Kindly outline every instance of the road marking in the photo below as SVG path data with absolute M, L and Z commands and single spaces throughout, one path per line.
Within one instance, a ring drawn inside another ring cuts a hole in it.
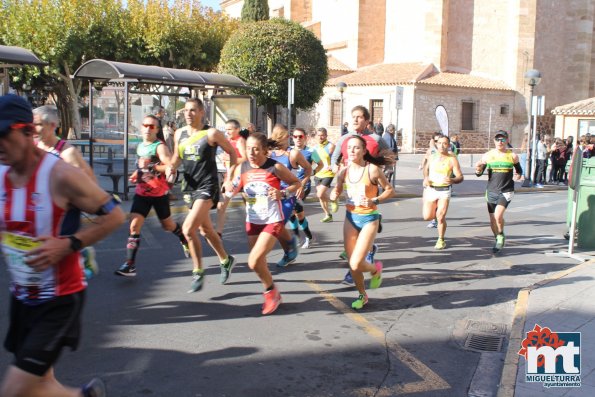
M 313 290 L 319 294 L 328 302 L 340 312 L 362 327 L 365 332 L 376 339 L 383 345 L 388 344 L 389 350 L 402 363 L 419 376 L 422 380 L 398 385 L 393 388 L 388 388 L 384 387 L 375 394 L 377 396 L 391 396 L 395 394 L 406 394 L 450 389 L 452 387 L 448 383 L 410 353 L 406 349 L 395 343 L 389 343 L 386 339 L 385 332 L 372 325 L 361 315 L 355 312 L 328 291 L 321 288 L 318 284 L 313 281 L 307 281 L 308 286 Z M 362 388 L 358 392 L 369 394 L 370 388 Z

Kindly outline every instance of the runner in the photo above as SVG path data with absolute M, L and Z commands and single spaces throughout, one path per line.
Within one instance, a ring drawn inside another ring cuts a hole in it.
M 273 129 L 271 136 L 275 149 L 270 152 L 270 157 L 283 165 L 291 171 L 298 168 L 300 166 L 306 168 L 312 168 L 298 149 L 289 149 L 289 134 L 287 128 L 281 124 L 276 124 Z M 287 229 L 284 228 L 280 235 L 280 242 L 284 250 L 284 255 L 281 260 L 277 263 L 277 267 L 284 267 L 295 261 L 298 255 L 298 241 L 296 237 L 291 235 Z M 296 196 L 301 196 L 303 190 L 300 184 L 300 188 L 295 195 L 292 194 L 282 199 L 284 221 L 288 222 L 295 208 Z M 287 188 L 285 182 L 281 182 L 281 189 Z
M 278 307 L 282 300 L 279 290 L 275 285 L 271 274 L 269 270 L 266 256 L 274 247 L 276 240 L 283 244 L 281 235 L 285 227 L 281 198 L 291 196 L 302 190 L 298 179 L 284 166 L 280 163 L 267 157 L 268 140 L 262 133 L 252 133 L 247 140 L 247 155 L 248 161 L 241 164 L 239 168 L 239 184 L 235 191 L 242 190 L 246 201 L 246 229 L 250 250 L 248 261 L 248 265 L 258 276 L 264 288 L 264 303 L 262 307 L 262 315 L 272 314 Z M 282 188 L 282 183 L 287 187 Z
M 333 218 L 332 213 L 337 213 L 338 206 L 336 201 L 330 201 L 329 197 L 331 184 L 335 174 L 332 169 L 331 162 L 331 157 L 335 149 L 335 145 L 329 142 L 326 128 L 320 127 L 317 131 L 317 138 L 318 142 L 313 149 L 312 159 L 317 165 L 315 172 L 315 181 L 318 199 L 325 215 L 320 221 L 324 223 L 332 222 Z M 330 204 L 330 212 L 329 209 L 329 202 Z
M 136 257 L 141 241 L 141 229 L 148 214 L 153 207 L 163 229 L 172 233 L 178 237 L 186 257 L 190 256 L 188 244 L 182 232 L 181 226 L 172 220 L 168 193 L 169 187 L 165 175 L 168 169 L 171 156 L 169 149 L 162 141 L 157 139 L 158 125 L 158 119 L 152 115 L 147 115 L 143 120 L 141 127 L 143 141 L 137 146 L 137 168 L 130 178 L 130 183 L 136 183 L 135 193 L 130 212 L 129 236 L 126 247 L 126 261 L 115 271 L 116 275 L 131 277 L 136 276 Z
M 216 207 L 219 200 L 219 187 L 215 157 L 217 146 L 221 146 L 230 156 L 230 167 L 228 178 L 232 175 L 236 167 L 236 152 L 223 133 L 202 123 L 205 115 L 204 105 L 200 99 L 192 98 L 186 101 L 184 109 L 184 115 L 187 125 L 175 131 L 174 146 L 174 152 L 172 156 L 171 167 L 176 168 L 183 162 L 184 168 L 182 183 L 182 191 L 184 199 L 190 210 L 182 226 L 183 233 L 188 241 L 193 264 L 192 281 L 189 293 L 196 292 L 202 288 L 204 281 L 204 273 L 202 261 L 202 248 L 197 231 L 199 230 L 216 253 L 219 259 L 221 273 L 219 281 L 223 284 L 227 282 L 235 262 L 235 258 L 226 252 L 221 239 L 213 227 L 209 215 L 209 210 Z M 228 179 L 224 184 L 226 190 L 231 191 L 233 186 Z
M 14 355 L 14 360 L 6 372 L 0 390 L 2 397 L 29 396 L 44 396 L 105 397 L 105 386 L 99 378 L 94 379 L 81 389 L 62 385 L 55 377 L 53 368 L 63 347 L 77 348 L 81 329 L 81 318 L 86 286 L 79 263 L 79 250 L 104 238 L 122 224 L 125 218 L 118 202 L 113 199 L 82 171 L 37 147 L 33 140 L 34 126 L 31 106 L 23 98 L 11 94 L 0 97 L 0 189 L 0 223 L 2 230 L 2 248 L 10 279 L 10 322 L 4 346 Z M 97 221 L 88 223 L 80 229 L 80 210 L 97 215 Z
M 424 177 L 423 184 L 424 188 L 423 201 L 423 216 L 424 220 L 430 220 L 437 219 L 438 225 L 438 239 L 434 248 L 440 250 L 446 248 L 444 238 L 447 225 L 445 219 L 449 204 L 452 188 L 452 184 L 457 184 L 462 182 L 464 178 L 456 155 L 449 153 L 450 139 L 446 136 L 441 136 L 436 143 L 437 151 L 430 156 L 423 170 Z
M 67 163 L 82 170 L 86 174 L 95 182 L 96 178 L 91 167 L 84 160 L 79 150 L 66 141 L 58 137 L 55 132 L 59 124 L 59 121 L 57 109 L 52 106 L 47 105 L 33 109 L 33 122 L 35 129 L 34 141 L 37 141 L 37 146 L 45 151 L 53 154 L 62 159 Z M 95 250 L 91 245 L 81 250 L 81 265 L 87 280 L 98 274 L 99 268 L 95 258 L 96 258 Z
M 518 155 L 508 148 L 508 132 L 500 130 L 496 134 L 494 139 L 496 148 L 489 151 L 483 155 L 481 160 L 476 163 L 476 176 L 481 177 L 487 167 L 488 171 L 488 180 L 486 193 L 487 207 L 490 219 L 490 225 L 496 240 L 493 249 L 493 253 L 498 253 L 505 246 L 504 223 L 504 213 L 511 201 L 514 195 L 513 168 L 516 172 L 516 179 L 519 180 L 522 174 L 522 169 L 519 163 Z
M 246 160 L 246 140 L 240 134 L 241 127 L 239 122 L 235 119 L 227 120 L 226 127 L 227 139 L 235 150 L 237 157 L 237 166 Z M 217 205 L 217 226 L 216 230 L 221 238 L 223 231 L 226 218 L 226 211 L 232 196 L 223 191 L 223 201 L 220 201 Z M 229 170 L 229 160 L 226 159 L 225 164 L 226 170 Z
M 423 158 L 422 157 L 422 162 L 419 168 L 423 172 L 426 168 L 430 157 L 438 151 L 437 146 L 438 140 L 444 135 L 440 132 L 435 132 L 431 140 L 430 141 L 429 146 Z M 427 228 L 438 228 L 438 221 L 435 217 L 427 224 Z
M 303 249 L 309 248 L 313 237 L 308 224 L 305 214 L 303 202 L 309 194 L 311 190 L 310 178 L 312 173 L 311 161 L 312 163 L 312 150 L 306 146 L 307 140 L 307 136 L 305 130 L 301 128 L 295 128 L 292 136 L 294 141 L 295 149 L 299 150 L 310 167 L 305 168 L 301 166 L 293 170 L 294 174 L 298 177 L 302 186 L 302 196 L 296 197 L 295 210 L 291 215 L 289 220 L 289 224 L 295 235 L 299 240 L 299 231 L 300 227 L 304 231 L 305 237 L 301 247 Z
M 363 272 L 370 272 L 372 276 L 369 286 L 372 290 L 381 286 L 383 264 L 379 261 L 370 264 L 365 258 L 371 250 L 380 222 L 380 215 L 376 206 L 393 195 L 392 185 L 387 181 L 380 166 L 385 164 L 386 159 L 382 157 L 376 158 L 371 156 L 366 148 L 366 141 L 358 135 L 351 135 L 347 142 L 349 165 L 338 173 L 337 184 L 330 194 L 331 200 L 336 200 L 345 189 L 347 195 L 346 214 L 343 231 L 344 245 L 348 257 L 353 280 L 360 295 L 352 304 L 352 308 L 356 310 L 362 309 L 368 302 L 368 297 L 365 289 Z M 383 188 L 383 193 L 378 196 L 379 186 Z
M 351 113 L 352 117 L 352 125 L 353 131 L 349 132 L 341 137 L 337 143 L 331 158 L 331 164 L 333 168 L 333 172 L 337 174 L 340 166 L 344 167 L 348 165 L 349 159 L 347 148 L 347 142 L 351 136 L 356 135 L 360 136 L 365 140 L 367 152 L 372 156 L 392 156 L 391 152 L 386 143 L 382 137 L 365 129 L 370 122 L 370 114 L 368 109 L 364 106 L 358 105 L 353 108 Z M 374 244 L 366 259 L 370 263 L 374 263 L 374 256 L 378 249 L 378 245 Z M 348 270 L 342 282 L 347 285 L 355 285 L 350 271 Z M 339 256 L 341 259 L 348 260 L 348 254 L 344 250 Z M 382 227 L 380 218 L 379 225 L 379 232 Z

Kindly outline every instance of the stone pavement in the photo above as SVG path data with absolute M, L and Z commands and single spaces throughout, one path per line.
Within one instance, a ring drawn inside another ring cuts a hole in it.
M 587 252 L 579 252 L 579 254 L 590 260 L 542 281 L 522 289 L 518 295 L 511 327 L 510 341 L 498 392 L 498 397 L 526 397 L 539 395 L 550 396 L 595 396 L 595 361 L 592 357 L 595 353 L 595 275 L 595 251 Z M 522 341 L 536 324 L 548 328 L 553 332 L 581 332 L 581 387 L 576 388 L 562 387 L 544 387 L 542 383 L 530 383 L 525 381 L 525 359 L 518 354 Z M 397 166 L 395 188 L 398 197 L 421 197 L 423 189 L 421 185 L 422 175 L 418 167 L 421 161 L 421 155 L 411 155 L 403 154 Z M 465 182 L 454 187 L 454 194 L 462 196 L 484 194 L 487 176 L 477 178 L 474 174 L 473 164 L 479 159 L 480 155 L 461 155 L 459 159 L 465 176 Z M 184 212 L 186 209 L 181 199 L 171 204 L 173 212 Z M 111 180 L 98 176 L 98 182 L 106 189 L 111 189 Z M 518 182 L 516 188 L 517 193 L 538 190 L 534 188 L 522 188 Z M 542 190 L 565 190 L 566 186 L 547 186 Z M 130 210 L 131 201 L 124 201 L 123 206 L 126 211 Z M 241 205 L 241 201 L 238 197 L 232 204 Z M 309 200 L 315 201 L 311 194 Z

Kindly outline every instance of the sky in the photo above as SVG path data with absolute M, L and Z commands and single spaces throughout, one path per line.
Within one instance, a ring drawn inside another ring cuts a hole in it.
M 212 8 L 216 11 L 217 11 L 221 10 L 220 5 L 220 0 L 200 0 L 203 6 L 207 6 Z

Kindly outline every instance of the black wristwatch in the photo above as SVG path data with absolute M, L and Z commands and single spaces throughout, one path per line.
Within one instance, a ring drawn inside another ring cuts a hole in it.
M 73 235 L 71 235 L 67 237 L 70 241 L 70 248 L 73 252 L 77 252 L 81 250 L 82 248 L 82 241 Z
M 375 205 L 379 205 L 380 202 L 379 202 L 378 198 L 373 198 L 375 199 L 372 199 L 373 204 Z

